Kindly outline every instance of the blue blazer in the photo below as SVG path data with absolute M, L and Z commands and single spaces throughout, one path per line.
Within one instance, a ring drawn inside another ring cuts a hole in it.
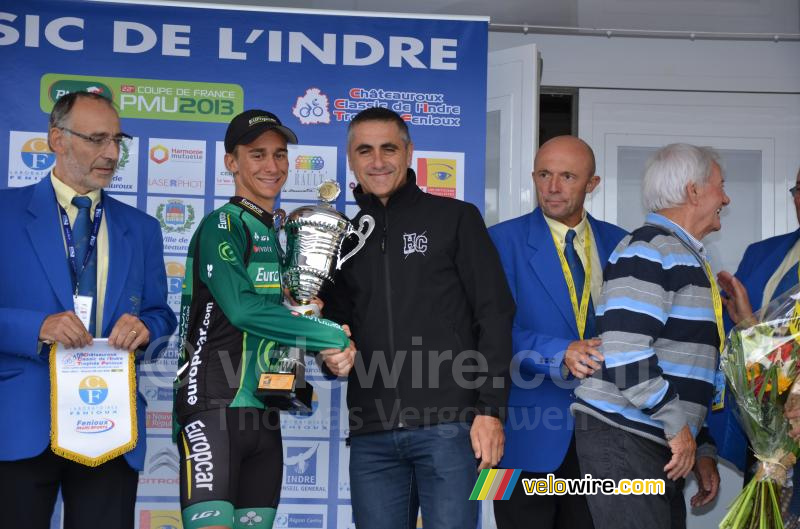
M 570 342 L 580 339 L 566 284 L 551 233 L 541 210 L 537 208 L 531 213 L 493 226 L 489 231 L 499 253 L 517 308 L 512 331 L 514 355 L 512 363 L 512 383 L 505 429 L 506 441 L 504 453 L 500 466 L 534 472 L 547 472 L 556 470 L 562 462 L 572 438 L 573 420 L 568 409 L 574 400 L 573 388 L 577 386 L 578 380 L 564 380 L 560 373 L 561 360 Z M 626 233 L 622 228 L 588 217 L 600 260 L 605 264 L 610 254 Z
M 47 350 L 41 354 L 37 347 L 39 331 L 47 315 L 73 309 L 70 272 L 65 253 L 55 193 L 49 178 L 45 178 L 39 184 L 0 191 L 0 246 L 4 249 L 0 262 L 0 433 L 0 461 L 16 460 L 36 456 L 48 448 L 51 422 L 50 406 L 49 359 Z M 152 341 L 172 334 L 176 326 L 176 319 L 166 300 L 167 292 L 162 238 L 158 222 L 146 214 L 104 194 L 104 207 L 109 245 L 109 265 L 103 313 L 102 337 L 107 337 L 118 319 L 125 313 L 137 314 L 150 332 Z M 142 470 L 146 445 L 145 399 L 137 393 L 138 445 L 124 456 L 133 469 Z
M 790 233 L 769 238 L 748 246 L 740 263 L 735 275 L 745 286 L 753 309 L 758 310 L 761 306 L 765 286 L 786 255 L 800 237 L 800 229 Z M 741 427 L 733 414 L 733 410 L 736 404 L 729 391 L 726 393 L 725 406 L 722 410 L 709 414 L 708 423 L 711 434 L 717 444 L 719 455 L 737 466 L 740 470 L 744 471 L 746 453 L 748 441 Z M 725 314 L 726 331 L 731 329 L 732 323 Z

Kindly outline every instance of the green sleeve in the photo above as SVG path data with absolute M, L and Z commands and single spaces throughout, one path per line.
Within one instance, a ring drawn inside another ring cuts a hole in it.
M 224 227 L 213 222 L 204 222 L 197 240 L 198 246 L 196 255 L 199 278 L 207 287 L 232 325 L 238 329 L 284 345 L 312 351 L 334 348 L 343 349 L 349 344 L 349 340 L 340 326 L 329 320 L 295 314 L 274 300 L 274 296 L 258 294 L 244 265 L 244 249 L 247 243 L 242 220 L 232 214 Z

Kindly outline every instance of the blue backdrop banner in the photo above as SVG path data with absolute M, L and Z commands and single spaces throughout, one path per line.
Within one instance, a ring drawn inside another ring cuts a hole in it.
M 224 169 L 222 140 L 228 121 L 243 109 L 260 108 L 273 112 L 299 136 L 300 145 L 290 148 L 290 173 L 279 203 L 287 211 L 315 201 L 317 185 L 325 179 L 338 179 L 344 191 L 335 205 L 352 216 L 357 209 L 351 193 L 356 181 L 346 165 L 346 125 L 362 109 L 380 105 L 395 110 L 408 122 L 415 148 L 412 164 L 420 184 L 427 192 L 472 201 L 483 211 L 488 18 L 432 18 L 392 15 L 232 8 L 99 2 L 8 0 L 0 8 L 0 99 L 3 111 L 0 126 L 0 167 L 7 167 L 7 178 L 0 179 L 0 188 L 30 185 L 48 176 L 55 157 L 47 148 L 47 116 L 58 96 L 77 90 L 97 91 L 114 100 L 122 118 L 122 130 L 135 138 L 123 153 L 109 193 L 159 219 L 164 237 L 170 304 L 178 312 L 185 257 L 191 235 L 202 217 L 233 195 L 233 176 Z M 317 391 L 311 416 L 283 415 L 284 459 L 282 499 L 275 528 L 352 528 L 349 493 L 346 405 L 343 384 L 324 380 L 311 360 L 307 372 Z M 159 359 L 141 365 L 141 391 L 148 401 L 146 468 L 140 478 L 136 528 L 180 527 L 178 504 L 178 457 L 170 438 L 172 381 L 178 361 L 175 340 Z M 54 527 L 61 525 L 59 512 L 55 513 Z

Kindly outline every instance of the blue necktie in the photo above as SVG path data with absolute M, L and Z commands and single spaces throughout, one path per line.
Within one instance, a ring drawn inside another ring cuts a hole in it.
M 76 254 L 76 261 L 79 276 L 78 295 L 93 297 L 94 301 L 90 317 L 90 326 L 88 330 L 91 335 L 95 336 L 96 302 L 97 251 L 96 247 L 82 272 L 80 268 L 85 260 L 92 229 L 92 224 L 90 216 L 91 198 L 84 196 L 75 196 L 72 200 L 72 204 L 78 208 L 78 212 L 72 227 L 73 236 Z
M 583 294 L 583 287 L 585 279 L 585 270 L 575 248 L 574 244 L 576 233 L 573 229 L 569 229 L 566 233 L 564 254 L 572 276 L 573 281 L 575 285 L 577 300 L 579 307 Z M 584 339 L 588 339 L 595 336 L 595 318 L 593 305 L 590 294 L 587 313 L 586 323 L 584 331 Z
M 793 267 L 789 269 L 779 282 L 772 296 L 772 300 L 776 298 L 798 284 L 798 263 L 795 263 Z

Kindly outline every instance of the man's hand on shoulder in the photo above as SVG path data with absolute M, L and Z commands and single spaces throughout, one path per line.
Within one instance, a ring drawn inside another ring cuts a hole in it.
M 126 313 L 119 318 L 113 328 L 109 337 L 109 345 L 115 348 L 130 351 L 135 350 L 149 343 L 150 339 L 150 332 L 139 318 L 131 314 Z
M 470 431 L 470 437 L 472 446 L 476 459 L 480 459 L 479 470 L 495 467 L 502 458 L 504 449 L 504 432 L 503 425 L 499 419 L 495 417 L 487 415 L 476 415 Z
M 88 332 L 79 318 L 72 310 L 48 315 L 43 322 L 39 334 L 39 340 L 46 343 L 58 342 L 68 348 L 73 348 L 84 347 L 92 343 L 92 337 Z

